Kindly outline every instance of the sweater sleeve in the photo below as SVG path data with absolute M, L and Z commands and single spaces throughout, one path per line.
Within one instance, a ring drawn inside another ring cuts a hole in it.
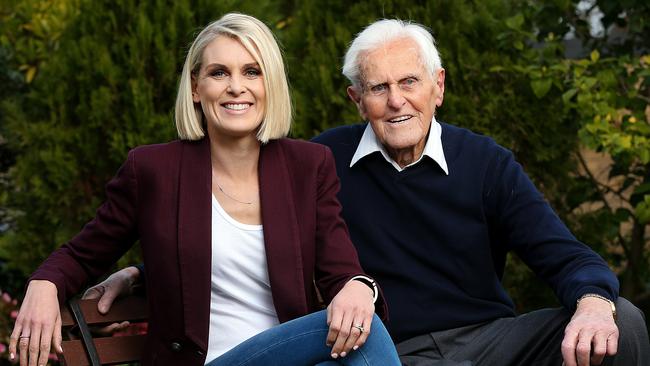
M 561 302 L 568 309 L 575 309 L 577 299 L 584 294 L 593 293 L 601 295 L 611 300 L 617 300 L 619 287 L 618 280 L 602 258 L 590 248 L 576 239 L 560 219 L 524 172 L 520 164 L 515 161 L 511 152 L 499 147 L 486 173 L 486 184 L 484 194 L 486 210 L 491 216 L 491 229 L 501 241 L 498 245 L 505 245 L 505 251 L 512 250 L 539 276 L 550 285 Z
M 341 217 L 341 206 L 336 196 L 340 188 L 340 184 L 336 172 L 333 157 L 330 149 L 323 146 L 324 158 L 319 168 L 318 177 L 317 205 L 316 271 L 315 276 L 317 286 L 321 290 L 325 301 L 329 303 L 332 299 L 351 278 L 357 275 L 365 275 L 360 265 L 356 251 L 351 241 L 346 224 Z M 375 304 L 378 315 L 384 320 L 388 318 L 386 304 L 380 288 L 379 296 Z
M 28 280 L 49 280 L 57 286 L 59 303 L 63 303 L 70 297 L 78 293 L 89 280 L 97 278 L 107 272 L 114 263 L 130 248 L 137 238 L 136 222 L 137 188 L 134 151 L 130 151 L 126 161 L 121 167 L 116 175 L 106 186 L 106 200 L 98 209 L 94 218 L 84 226 L 80 233 L 51 254 L 31 276 Z

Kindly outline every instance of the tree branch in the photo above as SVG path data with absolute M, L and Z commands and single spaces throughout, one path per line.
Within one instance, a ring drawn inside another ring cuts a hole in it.
M 601 200 L 605 206 L 610 212 L 614 212 L 614 211 L 607 201 L 605 195 L 608 191 L 613 193 L 617 193 L 609 187 L 599 182 L 595 177 L 588 167 L 585 160 L 580 151 L 577 152 L 578 159 L 581 165 L 590 179 L 594 184 L 597 191 L 601 197 Z M 623 249 L 625 254 L 629 259 L 629 248 L 627 248 L 625 240 L 621 234 L 619 229 L 617 235 L 619 243 Z M 605 191 L 601 190 L 601 187 L 605 188 Z M 618 195 L 622 198 L 624 197 Z

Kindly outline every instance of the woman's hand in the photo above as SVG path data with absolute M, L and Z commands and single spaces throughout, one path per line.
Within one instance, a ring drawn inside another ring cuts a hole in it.
M 327 344 L 332 346 L 332 357 L 337 358 L 338 356 L 345 357 L 352 349 L 356 350 L 364 344 L 369 334 L 375 308 L 373 301 L 373 290 L 363 283 L 356 280 L 352 280 L 345 285 L 334 298 L 327 308 L 327 320 L 329 327 L 329 332 L 327 338 Z
M 43 366 L 47 364 L 49 354 L 52 344 L 58 353 L 62 353 L 61 342 L 61 320 L 57 295 L 57 288 L 52 282 L 44 280 L 32 280 L 29 284 L 17 317 L 10 339 L 9 349 L 11 361 L 15 360 L 17 354 L 16 350 L 17 346 L 20 354 L 20 366 L 32 366 L 36 365 Z

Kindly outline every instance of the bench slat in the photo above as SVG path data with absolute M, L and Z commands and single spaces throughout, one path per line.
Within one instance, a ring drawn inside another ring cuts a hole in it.
M 145 345 L 146 335 L 136 335 L 132 336 L 109 337 L 99 338 L 93 338 L 102 364 L 114 364 L 138 361 L 140 360 Z M 59 359 L 64 365 L 75 366 L 89 366 L 90 362 L 85 352 L 82 340 L 72 340 L 70 341 L 63 341 L 62 345 L 65 351 L 63 355 L 60 355 Z
M 74 306 L 78 305 L 84 323 L 88 326 L 100 326 L 117 322 L 128 321 L 134 323 L 146 321 L 148 317 L 148 308 L 146 299 L 143 295 L 137 294 L 116 300 L 107 315 L 100 314 L 97 309 L 98 300 L 80 300 L 74 299 Z M 91 349 L 95 349 L 99 365 L 116 365 L 139 361 L 145 346 L 147 336 L 143 334 L 108 337 L 98 337 L 92 338 Z M 82 339 L 71 339 L 62 342 L 64 353 L 58 357 L 63 365 L 73 366 L 82 365 L 91 365 L 91 361 L 86 350 Z M 64 330 L 63 334 L 74 338 L 70 329 L 77 325 L 70 309 L 73 303 L 60 307 L 62 323 Z M 87 333 L 83 330 L 82 335 Z
M 83 312 L 85 321 L 89 325 L 118 322 L 127 320 L 134 322 L 148 319 L 147 304 L 146 298 L 142 296 L 129 296 L 115 302 L 111 308 L 109 314 L 103 315 L 97 310 L 98 299 L 86 300 L 79 300 L 79 304 Z M 62 326 L 71 326 L 75 324 L 72 316 L 67 307 L 61 311 Z

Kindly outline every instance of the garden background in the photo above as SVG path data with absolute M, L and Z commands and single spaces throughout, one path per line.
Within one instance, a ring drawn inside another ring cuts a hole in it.
M 6 357 L 6 345 L 26 276 L 53 250 L 79 230 L 102 201 L 104 184 L 112 177 L 131 147 L 175 139 L 173 108 L 178 77 L 186 49 L 198 30 L 227 11 L 239 11 L 259 17 L 274 31 L 283 46 L 295 108 L 293 137 L 307 139 L 330 127 L 361 122 L 355 108 L 345 94 L 346 81 L 340 74 L 341 58 L 348 43 L 362 27 L 381 17 L 409 19 L 428 25 L 436 38 L 447 75 L 445 103 L 438 111 L 438 119 L 494 137 L 497 142 L 513 150 L 527 172 L 575 234 L 604 257 L 621 280 L 621 293 L 650 315 L 650 82 L 650 4 L 642 0 L 488 0 L 370 1 L 208 0 L 181 1 L 0 0 L 0 291 L 0 365 Z M 504 280 L 520 311 L 557 304 L 550 290 L 515 256 L 510 256 Z M 137 247 L 121 260 L 120 266 L 138 261 Z

